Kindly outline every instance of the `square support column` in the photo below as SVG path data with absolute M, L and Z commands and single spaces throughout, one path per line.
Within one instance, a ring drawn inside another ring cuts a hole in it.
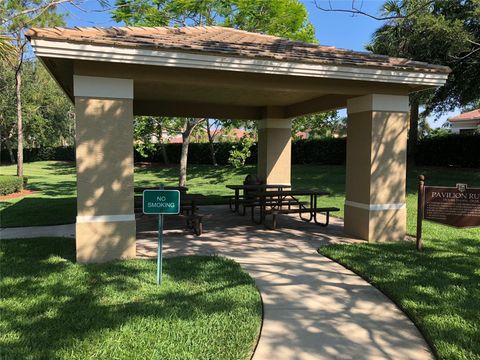
M 132 258 L 136 256 L 135 242 L 136 228 L 134 211 L 133 150 L 133 80 L 80 76 L 74 76 L 74 86 L 76 121 L 77 208 L 76 229 L 76 247 L 77 261 L 82 263 L 95 262 L 103 262 L 123 258 Z
M 406 209 L 405 202 L 406 180 L 406 153 L 409 104 L 407 96 L 373 94 L 348 100 L 347 107 L 348 112 L 347 135 L 347 157 L 345 217 L 345 233 L 354 237 L 371 241 L 403 240 L 406 234 Z
M 258 122 L 258 145 L 257 176 L 267 184 L 282 184 L 291 185 L 291 119 L 265 119 Z

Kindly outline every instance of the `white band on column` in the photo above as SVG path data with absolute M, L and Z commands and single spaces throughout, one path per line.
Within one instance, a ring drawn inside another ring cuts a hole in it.
M 403 203 L 398 203 L 376 204 L 368 204 L 362 203 L 346 200 L 344 205 L 372 211 L 392 210 L 396 210 L 405 208 L 407 204 Z
M 121 215 L 109 215 L 87 216 L 78 216 L 76 217 L 76 221 L 77 223 L 98 222 L 118 222 L 135 221 L 135 214 L 123 214 Z

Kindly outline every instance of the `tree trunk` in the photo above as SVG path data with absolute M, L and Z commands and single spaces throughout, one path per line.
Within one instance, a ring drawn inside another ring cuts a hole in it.
M 23 131 L 22 110 L 21 87 L 21 70 L 23 53 L 24 52 L 20 51 L 20 57 L 19 64 L 16 70 L 15 78 L 16 82 L 16 98 L 17 120 L 17 138 L 18 136 L 17 145 L 17 176 L 23 176 Z
M 169 165 L 169 159 L 166 150 L 165 145 L 163 141 L 163 128 L 161 122 L 161 120 L 158 120 L 157 124 L 159 125 L 157 127 L 158 131 L 157 135 L 159 143 L 159 144 L 163 159 L 165 165 Z
M 217 166 L 218 165 L 216 159 L 215 150 L 214 146 L 213 137 L 211 133 L 210 121 L 208 118 L 206 121 L 206 126 L 208 138 L 210 146 L 212 161 L 213 166 Z
M 4 142 L 5 142 L 6 147 L 10 158 L 11 164 L 15 164 L 16 162 L 13 152 L 13 151 L 10 140 L 6 137 Z
M 418 133 L 419 111 L 419 102 L 417 98 L 413 96 L 414 97 L 410 97 L 410 124 L 408 137 L 407 150 L 407 162 L 411 165 L 415 165 L 415 157 L 418 139 Z
M 163 142 L 161 143 L 160 144 L 161 150 L 164 163 L 166 164 L 164 165 L 168 165 L 170 164 L 168 156 L 166 150 L 165 144 Z
M 2 139 L 0 139 L 0 153 L 1 151 L 1 142 L 5 143 L 6 148 L 9 155 L 10 161 L 11 164 L 15 164 L 16 162 L 13 152 L 13 150 L 12 145 L 10 140 L 11 136 L 12 136 L 11 131 L 7 131 L 6 129 L 0 129 L 0 136 L 2 136 Z M 0 123 L 4 123 L 4 119 L 1 113 L 0 115 Z M 2 132 L 1 130 L 3 130 L 3 134 Z
M 180 165 L 179 186 L 186 186 L 187 176 L 188 151 L 190 140 L 190 136 L 195 125 L 192 119 L 186 119 L 185 124 L 185 128 L 182 134 L 182 143 Z

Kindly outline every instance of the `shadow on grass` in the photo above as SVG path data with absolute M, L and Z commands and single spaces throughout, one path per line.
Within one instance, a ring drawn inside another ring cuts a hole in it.
M 47 180 L 41 181 L 35 179 L 35 183 L 26 186 L 29 190 L 41 191 L 43 195 L 54 197 L 71 195 L 76 193 L 76 180 L 68 181 L 61 181 L 51 182 Z
M 5 202 L 1 203 L 2 209 L 0 213 L 1 227 L 36 226 L 41 226 L 46 224 L 51 225 L 74 223 L 76 214 L 76 197 L 55 198 L 41 197 L 26 197 L 14 203 Z
M 76 175 L 76 163 L 74 162 L 66 162 L 57 161 L 53 162 L 50 162 L 44 167 L 45 169 L 53 172 L 58 175 Z
M 189 165 L 188 167 L 187 182 L 190 181 L 194 182 L 203 181 L 204 184 L 222 184 L 232 178 L 239 176 L 245 176 L 250 173 L 255 173 L 256 171 L 254 166 L 247 166 L 238 169 L 230 166 L 217 166 L 217 167 L 206 165 Z M 165 185 L 174 186 L 178 184 L 178 179 L 179 171 L 178 167 L 169 167 L 157 166 L 153 164 L 144 164 L 141 166 L 136 166 L 135 173 L 141 175 L 148 175 L 158 177 L 158 184 L 163 182 Z M 152 185 L 152 180 L 140 180 L 136 179 L 136 185 Z
M 2 295 L 8 301 L 2 312 L 2 319 L 5 325 L 6 337 L 0 337 L 3 358 L 44 358 L 67 357 L 74 353 L 77 358 L 93 357 L 97 354 L 102 353 L 112 357 L 148 356 L 151 350 L 157 348 L 153 354 L 169 357 L 171 351 L 187 354 L 191 351 L 189 358 L 197 358 L 201 352 L 208 358 L 218 358 L 224 350 L 237 352 L 236 356 L 247 358 L 258 329 L 261 312 L 260 300 L 252 279 L 233 261 L 215 257 L 183 257 L 167 259 L 164 265 L 164 282 L 160 288 L 154 283 L 155 261 L 144 260 L 119 261 L 106 264 L 84 265 L 74 264 L 75 243 L 73 239 L 50 238 L 4 241 L 1 245 L 3 270 Z M 250 333 L 240 336 L 241 345 L 235 341 L 228 343 L 228 338 L 236 338 L 237 325 L 231 322 L 231 315 L 239 317 L 235 320 L 251 323 Z M 141 337 L 143 346 L 137 342 Z M 201 326 L 213 327 L 205 329 Z

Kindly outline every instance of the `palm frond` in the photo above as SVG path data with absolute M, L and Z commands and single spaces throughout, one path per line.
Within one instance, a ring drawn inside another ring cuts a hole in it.
M 12 43 L 12 39 L 8 36 L 4 35 L 0 35 L 0 64 L 4 64 L 13 65 L 15 61 L 17 53 L 17 49 L 15 47 Z

